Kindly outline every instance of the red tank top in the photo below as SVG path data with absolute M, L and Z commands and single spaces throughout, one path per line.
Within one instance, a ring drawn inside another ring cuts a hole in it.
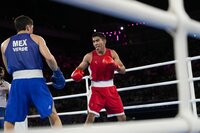
M 105 54 L 100 56 L 100 55 L 97 54 L 95 50 L 93 51 L 92 52 L 92 60 L 90 64 L 89 69 L 90 77 L 92 81 L 106 81 L 112 79 L 113 79 L 114 75 L 114 70 L 102 63 L 102 61 L 105 56 L 110 56 L 111 58 L 111 51 L 110 49 L 106 49 L 106 53 Z

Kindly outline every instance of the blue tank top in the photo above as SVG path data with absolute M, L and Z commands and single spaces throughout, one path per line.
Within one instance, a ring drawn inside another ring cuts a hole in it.
M 14 72 L 20 70 L 26 70 L 37 69 L 41 69 L 43 68 L 42 57 L 40 53 L 38 44 L 36 44 L 35 40 L 34 42 L 28 33 L 24 33 L 22 34 L 18 34 L 11 37 L 8 45 L 5 51 L 5 55 L 7 60 L 8 69 L 8 73 L 12 74 Z

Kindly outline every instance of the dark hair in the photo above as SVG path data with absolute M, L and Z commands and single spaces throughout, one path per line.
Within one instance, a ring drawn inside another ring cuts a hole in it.
M 33 25 L 33 21 L 30 17 L 22 15 L 21 15 L 17 17 L 16 17 L 14 21 L 15 28 L 17 31 L 18 32 L 22 30 L 25 30 L 27 25 Z
M 104 40 L 106 40 L 106 36 L 102 33 L 100 32 L 96 32 L 92 34 L 92 38 L 95 37 L 99 37 Z

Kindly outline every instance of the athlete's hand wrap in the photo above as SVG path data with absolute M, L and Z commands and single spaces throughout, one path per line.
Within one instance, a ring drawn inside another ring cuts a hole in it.
M 84 73 L 84 71 L 79 69 L 76 69 L 76 71 L 75 69 L 71 75 L 71 77 L 74 81 L 78 82 L 82 80 Z
M 65 79 L 62 72 L 61 71 L 59 67 L 56 71 L 53 71 L 53 76 L 52 74 L 51 80 L 53 83 L 53 87 L 57 89 L 61 89 L 64 88 L 65 84 L 66 84 Z

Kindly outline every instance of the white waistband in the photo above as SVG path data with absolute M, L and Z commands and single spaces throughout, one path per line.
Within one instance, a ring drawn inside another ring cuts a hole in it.
M 94 82 L 96 81 L 91 81 L 91 86 L 94 87 L 106 87 L 113 86 L 114 85 L 113 80 L 113 79 L 106 81 L 102 81 Z
M 15 71 L 13 74 L 13 79 L 20 79 L 35 78 L 42 78 L 43 77 L 43 73 L 42 70 L 38 69 L 34 69 L 36 70 L 25 70 Z

